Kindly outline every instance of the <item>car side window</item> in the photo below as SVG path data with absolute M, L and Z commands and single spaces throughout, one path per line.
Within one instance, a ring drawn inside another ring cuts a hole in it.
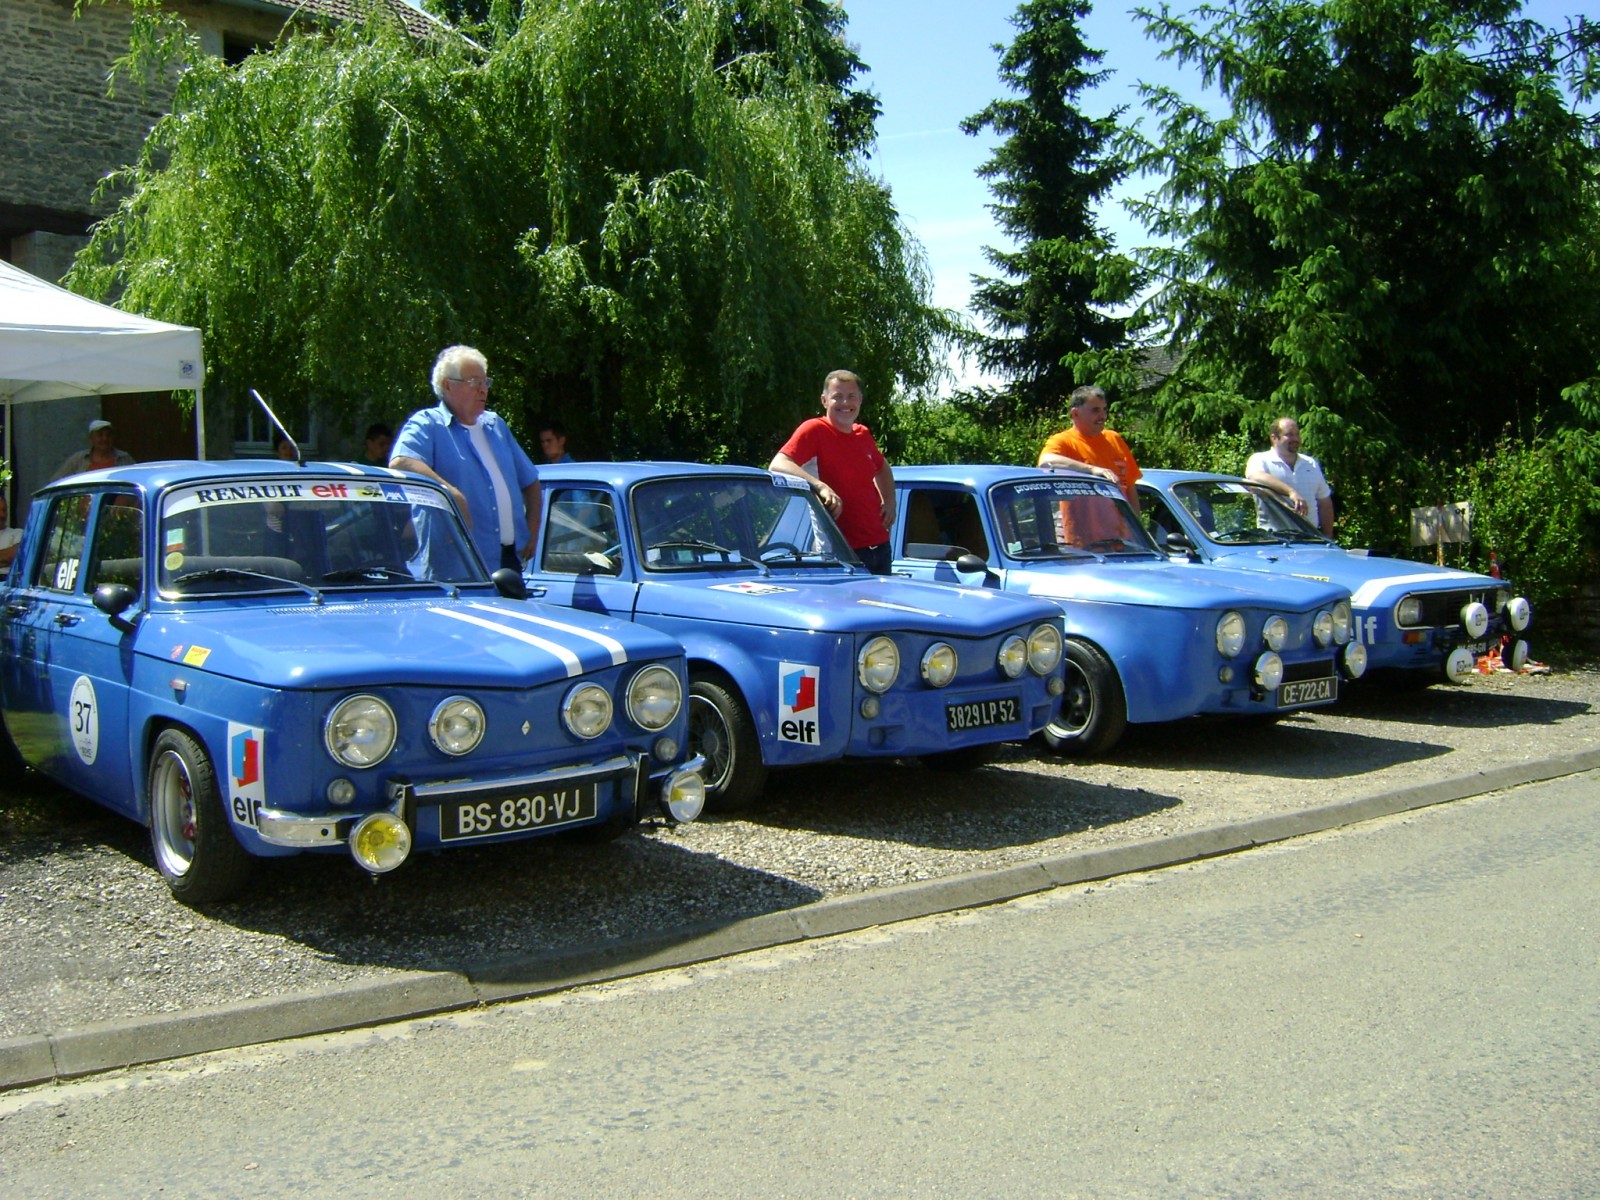
M 88 561 L 88 582 L 85 590 L 91 592 L 102 584 L 121 583 L 142 591 L 142 544 L 143 514 L 138 495 L 117 493 L 104 495 L 101 500 L 93 536 L 92 549 Z
M 555 574 L 619 574 L 621 569 L 618 527 L 610 493 L 599 489 L 563 488 L 553 491 L 547 498 L 548 514 L 541 566 L 542 571 Z
M 976 498 L 968 492 L 949 489 L 913 489 L 908 493 L 904 539 L 902 549 L 904 557 L 914 559 L 953 560 L 968 552 L 988 558 L 988 547 Z
M 1182 527 L 1170 511 L 1165 501 L 1156 494 L 1146 491 L 1140 491 L 1141 516 L 1146 528 L 1161 550 L 1166 551 L 1167 547 L 1166 538 L 1169 533 L 1182 533 Z
M 52 501 L 51 508 L 43 528 L 43 548 L 33 581 L 34 585 L 55 592 L 69 593 L 77 590 L 92 498 L 90 493 L 74 492 L 56 496 Z

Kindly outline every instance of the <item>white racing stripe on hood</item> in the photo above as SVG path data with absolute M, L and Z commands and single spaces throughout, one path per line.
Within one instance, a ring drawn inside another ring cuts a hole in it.
M 1444 588 L 1430 588 L 1429 590 L 1455 589 L 1469 584 L 1479 577 L 1466 572 L 1448 573 L 1430 572 L 1425 574 L 1399 575 L 1366 581 L 1352 594 L 1351 603 L 1356 608 L 1370 607 L 1381 591 L 1392 587 L 1426 584 L 1444 584 Z
M 601 632 L 569 624 L 547 617 L 536 615 L 530 612 L 512 612 L 473 602 L 469 607 L 493 613 L 500 618 L 523 621 L 560 631 L 569 635 L 586 639 L 598 644 L 608 651 L 613 665 L 620 665 L 628 661 L 626 649 L 621 642 Z
M 481 627 L 547 651 L 563 663 L 569 677 L 582 674 L 584 669 L 580 659 L 568 648 L 560 644 L 514 628 L 452 608 L 430 607 L 429 611 L 439 615 Z

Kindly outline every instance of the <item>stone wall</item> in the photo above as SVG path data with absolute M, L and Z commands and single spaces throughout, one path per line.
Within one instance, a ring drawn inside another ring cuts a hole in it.
M 129 51 L 130 9 L 119 3 L 86 5 L 81 16 L 75 18 L 73 0 L 4 0 L 0 5 L 0 45 L 5 48 L 0 104 L 0 206 L 12 212 L 7 223 L 15 229 L 32 213 L 30 227 L 60 233 L 81 232 L 63 226 L 77 216 L 105 216 L 113 204 L 92 199 L 99 183 L 110 171 L 135 161 L 151 126 L 163 113 L 171 92 L 162 88 L 142 97 L 137 81 L 119 77 L 115 98 L 107 93 L 108 77 L 115 60 Z M 282 22 L 274 13 L 201 0 L 169 6 L 184 17 L 209 52 L 221 53 L 224 34 L 252 41 L 271 41 Z

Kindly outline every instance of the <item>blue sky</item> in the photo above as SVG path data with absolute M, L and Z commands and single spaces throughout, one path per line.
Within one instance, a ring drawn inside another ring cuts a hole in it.
M 870 70 L 864 83 L 879 95 L 882 110 L 871 168 L 889 184 L 902 219 L 924 248 L 934 275 L 934 299 L 939 306 L 965 311 L 972 274 L 993 275 L 981 252 L 984 246 L 1004 244 L 987 208 L 993 197 L 975 172 L 992 150 L 992 136 L 972 137 L 961 133 L 958 123 L 1003 94 L 994 43 L 1009 44 L 1016 32 L 1009 19 L 1017 9 L 1014 0 L 845 0 L 847 35 Z M 1198 75 L 1158 59 L 1159 45 L 1147 40 L 1128 0 L 1095 7 L 1081 25 L 1086 44 L 1104 54 L 1101 66 L 1114 74 L 1081 105 L 1092 116 L 1126 104 L 1129 120 L 1141 111 L 1134 90 L 1138 81 L 1166 83 L 1199 97 Z M 1143 243 L 1142 230 L 1115 205 L 1100 215 L 1122 249 Z M 1584 0 L 1535 0 L 1524 7 L 1524 15 L 1560 27 L 1560 14 L 1581 12 Z M 1150 183 L 1134 181 L 1127 188 L 1145 190 Z

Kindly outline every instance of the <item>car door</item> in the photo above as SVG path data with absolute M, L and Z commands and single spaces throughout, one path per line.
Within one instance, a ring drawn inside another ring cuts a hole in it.
M 903 517 L 895 547 L 894 573 L 915 579 L 952 584 L 999 586 L 995 574 L 987 573 L 981 579 L 974 573 L 958 572 L 955 561 L 965 555 L 975 555 L 990 566 L 994 564 L 978 498 L 964 488 L 936 487 L 910 487 L 901 490 L 900 500 Z
M 561 605 L 626 618 L 633 614 L 638 589 L 631 579 L 614 497 L 609 489 L 590 485 L 557 486 L 546 488 L 543 534 L 538 553 L 526 572 L 531 597 Z
M 93 606 L 92 595 L 101 583 L 123 583 L 142 596 L 144 585 L 141 497 L 131 492 L 85 490 L 55 494 L 43 526 L 43 545 L 26 584 L 8 609 L 7 648 L 17 655 L 15 672 L 8 672 L 7 720 L 26 760 L 70 787 L 131 815 L 136 813 L 128 723 L 134 632 L 140 600 L 115 619 Z

